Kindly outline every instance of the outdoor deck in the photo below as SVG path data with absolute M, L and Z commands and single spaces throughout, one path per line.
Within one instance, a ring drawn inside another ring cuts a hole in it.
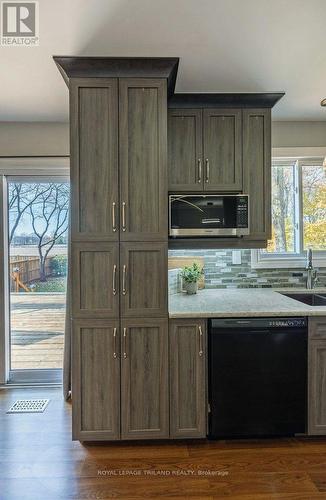
M 12 293 L 11 296 L 11 369 L 54 368 L 62 368 L 63 356 L 63 337 L 65 317 L 65 294 L 55 293 Z

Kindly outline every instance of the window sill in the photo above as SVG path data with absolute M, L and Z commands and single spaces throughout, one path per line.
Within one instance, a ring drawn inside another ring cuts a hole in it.
M 251 269 L 296 269 L 305 270 L 306 266 L 307 260 L 305 256 L 300 256 L 296 257 L 292 256 L 286 257 L 283 256 L 266 258 L 262 258 L 258 250 L 251 250 Z M 326 267 L 326 255 L 317 254 L 313 256 L 313 266 L 316 268 Z

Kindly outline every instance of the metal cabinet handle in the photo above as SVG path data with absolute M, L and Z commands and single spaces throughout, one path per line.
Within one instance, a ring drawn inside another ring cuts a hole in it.
M 123 269 L 122 282 L 122 294 L 125 295 L 126 295 L 127 292 L 126 287 L 126 275 L 127 269 L 126 265 L 123 265 Z
M 126 359 L 127 357 L 127 350 L 126 346 L 127 342 L 127 328 L 123 328 L 123 358 Z
M 117 340 L 117 328 L 114 328 L 113 331 L 114 350 L 113 354 L 113 358 L 116 359 L 118 357 L 117 352 L 116 346 Z
M 113 276 L 112 281 L 113 279 L 112 286 L 113 295 L 116 295 L 117 291 L 116 286 L 116 279 L 117 267 L 115 264 L 113 267 Z
M 206 167 L 206 183 L 210 182 L 209 181 L 210 173 L 210 167 L 209 160 L 207 157 L 205 161 Z
M 200 159 L 198 159 L 198 183 L 201 183 L 202 179 L 202 160 Z
M 125 232 L 126 230 L 126 202 L 122 202 L 122 231 Z
M 112 204 L 112 228 L 113 232 L 115 232 L 117 231 L 116 222 L 116 204 L 114 201 Z
M 199 356 L 202 357 L 203 355 L 203 333 L 201 325 L 198 326 L 199 334 Z

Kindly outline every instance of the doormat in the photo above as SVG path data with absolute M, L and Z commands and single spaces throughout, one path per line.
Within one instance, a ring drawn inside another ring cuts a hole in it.
M 48 399 L 32 399 L 30 400 L 19 400 L 15 401 L 13 405 L 11 406 L 7 412 L 8 413 L 43 413 L 48 404 L 50 400 Z

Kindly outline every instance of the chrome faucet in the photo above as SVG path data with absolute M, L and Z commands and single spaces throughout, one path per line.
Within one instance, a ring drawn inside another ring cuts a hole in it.
M 307 272 L 306 283 L 306 288 L 309 289 L 313 289 L 316 284 L 318 280 L 317 274 L 317 270 L 313 268 L 312 255 L 312 250 L 310 247 L 307 251 L 307 263 L 306 268 Z

